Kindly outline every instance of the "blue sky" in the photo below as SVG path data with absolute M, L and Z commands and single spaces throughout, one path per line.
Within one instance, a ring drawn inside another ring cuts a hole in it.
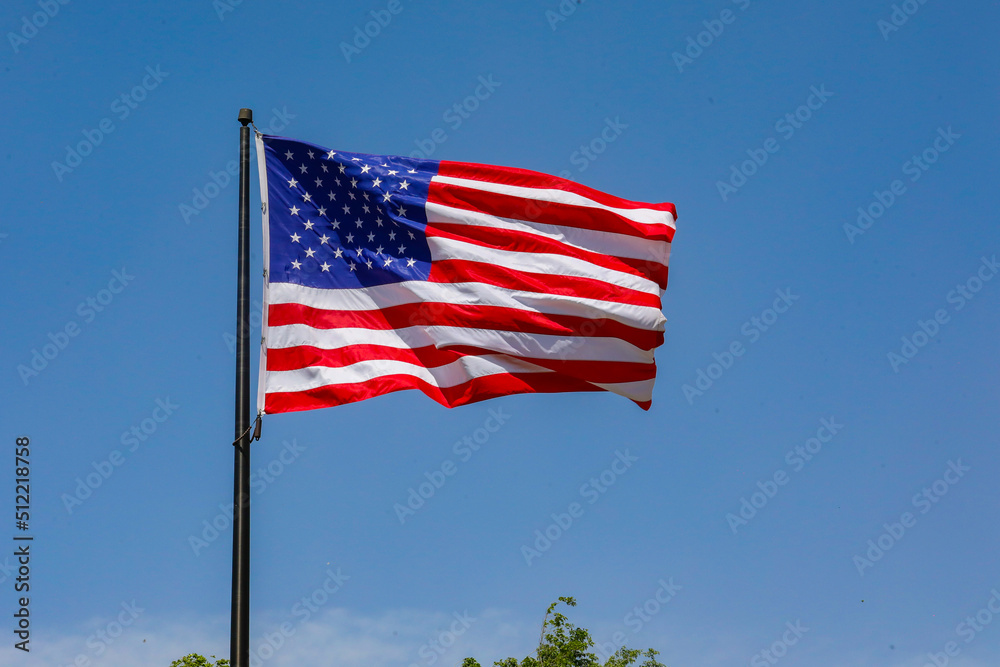
M 0 355 L 8 535 L 13 536 L 14 442 L 31 438 L 32 653 L 0 646 L 0 663 L 16 665 L 164 665 L 187 651 L 228 653 L 231 530 L 221 507 L 230 502 L 237 189 L 226 164 L 238 157 L 238 109 L 252 106 L 258 127 L 340 150 L 404 155 L 433 144 L 433 157 L 514 166 L 558 174 L 628 199 L 675 202 L 679 217 L 663 310 L 669 322 L 651 411 L 612 395 L 515 396 L 450 411 L 411 391 L 334 409 L 268 417 L 253 454 L 258 479 L 253 500 L 253 647 L 268 665 L 455 665 L 468 654 L 483 662 L 531 652 L 545 606 L 561 594 L 578 597 L 574 618 L 599 640 L 659 649 L 666 665 L 924 665 L 936 653 L 963 667 L 995 664 L 1000 648 L 999 606 L 996 384 L 1000 235 L 997 226 L 997 4 L 760 2 L 410 2 L 315 3 L 208 0 L 111 5 L 12 0 L 0 11 L 4 187 L 0 245 L 5 340 Z M 393 509 L 448 461 L 458 470 L 404 523 Z M 537 557 L 523 553 L 575 501 L 584 509 Z M 459 125 L 447 111 L 476 91 L 481 76 L 498 84 Z M 580 490 L 620 456 L 631 462 L 601 494 Z M 355 52 L 342 49 L 374 18 L 392 19 Z M 609 122 L 622 128 L 599 156 L 581 157 Z M 6 561 L 0 602 L 10 625 L 16 597 Z M 503 422 L 471 456 L 457 444 Z M 300 602 L 325 586 L 336 591 L 307 614 Z M 259 219 L 254 215 L 253 262 L 261 262 Z

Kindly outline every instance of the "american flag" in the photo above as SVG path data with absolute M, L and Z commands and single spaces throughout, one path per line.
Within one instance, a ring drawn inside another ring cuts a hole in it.
M 264 218 L 265 282 L 259 409 L 268 414 L 340 405 L 404 389 L 417 389 L 448 408 L 509 394 L 609 390 L 649 409 L 655 375 L 654 349 L 662 343 L 665 319 L 660 310 L 676 213 L 672 203 L 648 204 L 620 199 L 564 179 L 522 169 L 335 151 L 287 138 L 257 134 Z

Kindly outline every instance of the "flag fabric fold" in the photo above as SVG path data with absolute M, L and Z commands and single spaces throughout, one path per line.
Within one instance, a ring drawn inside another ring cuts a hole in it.
M 279 413 L 340 405 L 404 389 L 416 389 L 449 408 L 509 394 L 610 390 L 649 409 L 656 369 L 653 350 L 663 342 L 664 323 L 660 299 L 666 284 L 676 213 L 672 203 L 647 204 L 621 199 L 555 176 L 506 167 L 335 151 L 287 138 L 257 134 L 257 149 L 263 207 L 265 287 L 258 407 L 262 413 Z

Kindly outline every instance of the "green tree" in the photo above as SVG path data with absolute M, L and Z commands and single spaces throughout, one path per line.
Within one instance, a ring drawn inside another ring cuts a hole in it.
M 520 663 L 512 657 L 494 663 L 495 667 L 602 667 L 598 657 L 589 650 L 595 644 L 587 629 L 574 626 L 563 613 L 553 612 L 560 602 L 572 607 L 577 604 L 573 597 L 561 597 L 550 605 L 543 620 L 539 645 L 535 656 L 527 656 Z M 603 667 L 630 667 L 642 656 L 646 659 L 638 667 L 666 667 L 655 658 L 659 652 L 649 648 L 644 652 L 637 649 L 629 649 L 623 646 L 604 662 Z M 479 662 L 470 657 L 463 660 L 462 667 L 481 667 Z
M 171 663 L 170 667 L 230 667 L 230 661 L 226 659 L 218 659 L 217 662 L 213 662 L 201 655 L 192 653 L 177 660 Z M 214 655 L 209 658 L 216 659 Z

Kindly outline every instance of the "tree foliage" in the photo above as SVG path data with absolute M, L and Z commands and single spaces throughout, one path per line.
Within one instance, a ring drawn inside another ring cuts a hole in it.
M 219 659 L 214 663 L 200 654 L 196 654 L 192 653 L 177 660 L 171 663 L 170 667 L 230 667 L 230 661 L 226 659 Z M 213 655 L 209 657 L 214 660 L 217 657 Z
M 560 602 L 572 608 L 577 604 L 573 597 L 561 597 L 550 605 L 543 620 L 539 645 L 535 655 L 525 657 L 519 664 L 516 658 L 510 657 L 493 663 L 495 667 L 602 667 L 601 663 L 596 655 L 589 650 L 595 645 L 587 629 L 574 626 L 565 615 L 559 612 L 553 613 Z M 638 649 L 629 649 L 623 646 L 606 660 L 603 667 L 631 667 L 641 656 L 646 659 L 637 667 L 666 667 L 655 658 L 659 652 L 649 648 L 644 652 Z M 480 663 L 470 656 L 463 661 L 462 667 L 481 667 Z

